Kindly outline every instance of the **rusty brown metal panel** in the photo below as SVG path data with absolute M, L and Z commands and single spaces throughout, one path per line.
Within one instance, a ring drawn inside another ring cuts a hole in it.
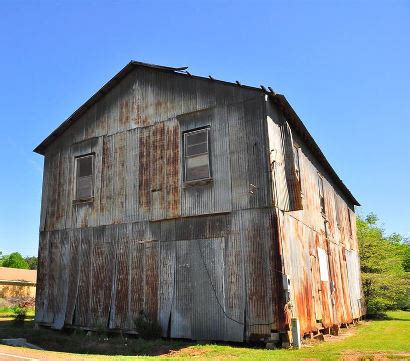
M 56 239 L 56 252 L 52 255 L 57 268 L 53 270 L 56 275 L 55 291 L 54 298 L 55 300 L 53 314 L 53 323 L 52 328 L 57 329 L 62 329 L 65 322 L 66 310 L 68 298 L 68 289 L 67 285 L 69 281 L 70 274 L 66 271 L 69 265 L 70 237 L 69 231 L 65 230 L 59 230 Z
M 134 129 L 127 132 L 126 147 L 126 155 L 125 153 L 126 161 L 126 189 L 125 206 L 126 212 L 125 217 L 125 221 L 128 222 L 139 220 L 139 203 L 138 199 L 139 179 L 139 163 L 138 159 L 139 149 L 139 129 Z
M 165 177 L 164 185 L 165 189 L 164 191 L 166 198 L 166 218 L 174 218 L 179 216 L 181 212 L 180 189 L 180 174 L 181 170 L 180 155 L 180 132 L 179 125 L 176 119 L 173 119 L 165 123 L 165 167 Z
M 122 132 L 113 136 L 114 147 L 113 172 L 113 194 L 114 198 L 112 212 L 112 216 L 113 218 L 112 223 L 116 224 L 124 222 L 125 210 L 126 182 L 132 180 L 128 180 L 127 177 L 125 165 L 126 157 L 126 133 Z
M 35 322 L 45 322 L 46 311 L 47 307 L 48 299 L 48 289 L 49 265 L 49 259 L 48 255 L 49 245 L 49 238 L 48 240 L 49 233 L 44 231 L 40 233 L 39 237 L 38 260 L 38 267 L 37 276 L 36 293 Z
M 192 290 L 193 286 L 189 269 L 190 265 L 189 241 L 177 241 L 176 258 L 176 267 L 175 276 L 176 280 L 175 289 L 175 298 L 172 310 L 171 325 L 171 337 L 176 338 L 192 338 L 191 324 Z
M 139 206 L 139 211 L 143 219 L 147 219 L 150 213 L 151 201 L 151 187 L 150 183 L 151 175 L 151 128 L 144 128 L 140 130 L 139 137 L 139 190 L 138 194 Z
M 144 309 L 144 246 L 141 240 L 130 240 L 130 258 L 131 268 L 129 278 L 130 284 L 129 293 L 130 291 L 129 318 L 133 323 L 140 314 Z
M 115 242 L 115 248 L 116 252 L 115 261 L 115 292 L 115 311 L 111 311 L 115 314 L 114 322 L 110 326 L 114 328 L 126 328 L 128 315 L 128 303 L 129 281 L 128 279 L 129 275 L 128 262 L 129 252 L 129 240 L 127 239 L 126 228 L 122 225 L 118 226 L 117 225 L 118 237 Z
M 190 241 L 190 266 L 191 278 L 193 285 L 191 311 L 191 328 L 192 338 L 197 340 L 216 339 L 224 339 L 225 325 L 224 311 L 225 297 L 223 278 L 224 268 L 224 244 L 223 239 L 199 239 Z
M 115 200 L 113 180 L 114 180 L 114 172 L 113 168 L 114 160 L 114 144 L 113 137 L 106 136 L 103 140 L 102 155 L 101 178 L 100 209 L 99 207 L 100 220 L 100 224 L 111 224 L 112 222 L 113 215 L 112 213 Z
M 160 249 L 159 254 L 159 292 L 158 296 L 159 300 L 158 316 L 158 320 L 161 326 L 163 337 L 167 337 L 171 319 L 171 311 L 173 306 L 175 295 L 175 280 L 176 258 L 176 241 L 167 242 L 160 242 L 159 245 Z M 175 238 L 175 231 L 174 236 Z
M 91 275 L 92 293 L 90 315 L 90 326 L 99 328 L 103 327 L 107 327 L 108 323 L 111 300 L 111 289 L 113 280 L 114 266 L 114 254 L 115 240 L 112 240 L 106 237 L 106 231 L 107 227 L 103 226 L 94 228 L 93 233 L 92 266 Z
M 285 272 L 290 279 L 292 311 L 290 316 L 299 318 L 301 331 L 302 333 L 307 332 L 316 328 L 315 307 L 313 296 L 313 279 L 311 263 L 311 245 L 309 239 L 313 236 L 310 229 L 304 226 L 294 218 L 285 215 L 282 221 L 281 228 L 283 240 L 283 253 L 285 260 Z
M 151 147 L 150 172 L 150 185 L 149 190 L 151 197 L 151 207 L 150 218 L 151 220 L 164 219 L 165 217 L 165 174 L 165 165 L 164 167 L 165 159 L 165 127 L 163 122 L 154 125 L 151 129 L 151 141 L 149 146 Z
M 283 279 L 282 258 L 281 254 L 282 250 L 280 243 L 279 221 L 277 213 L 274 209 L 264 210 L 265 218 L 265 225 L 267 236 L 266 240 L 269 256 L 270 282 L 271 302 L 273 321 L 273 330 L 284 330 L 286 327 L 286 316 L 284 311 L 285 307 L 285 295 L 283 289 Z
M 57 198 L 58 200 L 58 190 L 57 192 L 58 184 L 59 167 L 60 157 L 60 152 L 55 153 L 47 155 L 50 163 L 50 169 L 49 167 L 50 173 L 48 179 L 47 190 L 48 188 L 47 207 L 47 212 L 45 220 L 45 230 L 51 230 L 55 229 L 54 224 L 56 211 L 56 207 L 58 207 Z
M 153 320 L 157 320 L 158 314 L 158 278 L 159 280 L 158 259 L 159 252 L 158 248 L 159 244 L 157 241 L 145 243 L 144 252 L 144 307 L 146 314 L 149 318 Z
M 336 207 L 334 199 L 334 190 L 327 180 L 323 180 L 324 189 L 325 211 L 326 214 L 327 228 L 329 236 L 336 240 L 336 229 L 337 225 L 336 218 Z
M 246 329 L 247 337 L 252 339 L 269 333 L 272 328 L 276 328 L 274 321 L 272 302 L 270 286 L 271 286 L 271 269 L 268 244 L 271 240 L 269 233 L 264 221 L 265 215 L 258 210 L 247 210 L 241 212 L 241 229 L 244 254 L 244 268 L 246 293 Z
M 78 293 L 74 316 L 74 324 L 80 326 L 85 326 L 89 324 L 90 318 L 90 304 L 92 294 L 91 291 L 91 261 L 93 237 L 92 233 L 92 229 L 85 228 L 81 230 L 81 242 L 79 250 L 80 263 L 79 268 Z
M 69 253 L 68 266 L 66 271 L 70 274 L 69 280 L 67 286 L 67 301 L 65 323 L 69 325 L 73 324 L 74 320 L 75 309 L 77 302 L 80 274 L 80 262 L 81 258 L 80 254 L 81 250 L 80 248 L 81 244 L 81 229 L 74 229 L 69 232 Z
M 224 306 L 226 315 L 225 320 L 224 340 L 227 340 L 240 342 L 244 341 L 245 307 L 246 303 L 245 284 L 245 269 L 243 260 L 244 256 L 243 244 L 241 236 L 241 218 L 239 212 L 235 212 L 226 217 L 226 225 L 225 230 L 222 230 L 221 234 L 224 238 L 225 243 L 224 248 L 225 253 L 224 258 L 224 288 L 225 302 Z
M 59 306 L 58 303 L 58 288 L 59 278 L 58 280 L 60 261 L 59 263 L 60 245 L 60 235 L 59 231 L 52 231 L 49 235 L 49 269 L 48 286 L 48 305 L 46 314 L 46 318 L 45 322 L 49 323 L 53 323 L 55 314 Z

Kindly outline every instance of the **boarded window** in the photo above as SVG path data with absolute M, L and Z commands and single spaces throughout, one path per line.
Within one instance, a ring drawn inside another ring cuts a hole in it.
M 323 179 L 318 173 L 318 185 L 319 191 L 320 205 L 321 211 L 324 215 L 325 211 L 325 205 L 324 192 Z
M 76 157 L 76 200 L 84 200 L 93 197 L 93 184 L 94 162 L 94 155 L 85 155 L 87 156 Z
M 209 128 L 205 128 L 203 129 L 195 130 L 184 133 L 184 155 L 185 177 L 185 181 L 191 181 L 202 180 L 211 178 L 211 172 L 209 154 Z
M 318 247 L 318 254 L 320 273 L 320 277 L 321 281 L 329 281 L 329 277 L 328 264 L 327 255 L 325 250 L 321 248 Z

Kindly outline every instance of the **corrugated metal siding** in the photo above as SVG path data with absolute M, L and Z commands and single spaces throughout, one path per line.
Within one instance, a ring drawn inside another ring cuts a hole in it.
M 160 220 L 170 218 L 229 212 L 233 210 L 269 206 L 272 199 L 264 134 L 266 125 L 263 96 L 244 102 L 239 102 L 218 106 L 211 109 L 187 114 L 148 126 L 91 139 L 77 143 L 47 156 L 46 173 L 44 184 L 45 203 L 44 230 L 80 228 L 147 220 Z M 181 132 L 203 126 L 210 126 L 210 152 L 212 168 L 212 183 L 199 187 L 185 186 L 183 182 L 182 145 Z M 74 164 L 76 155 L 95 153 L 94 202 L 72 204 L 74 193 Z
M 304 145 L 303 141 L 293 134 L 286 139 L 295 138 L 296 143 L 301 147 L 299 152 L 301 177 L 302 209 L 298 211 L 288 211 L 292 192 L 286 179 L 286 167 L 294 164 L 283 155 L 286 150 L 283 146 L 283 117 L 273 106 L 268 104 L 267 109 L 267 118 L 273 189 L 273 202 L 278 206 L 279 230 L 282 238 L 284 269 L 291 279 L 291 307 L 288 313 L 288 318 L 293 317 L 299 318 L 302 333 L 314 331 L 321 327 L 330 327 L 335 324 L 347 323 L 363 314 L 354 310 L 351 298 L 354 294 L 353 303 L 357 304 L 357 289 L 360 290 L 360 274 L 354 261 L 346 261 L 345 253 L 352 249 L 357 249 L 357 241 L 355 235 L 355 215 L 337 189 L 336 190 Z M 319 247 L 326 251 L 328 265 L 329 281 L 321 281 L 317 251 Z M 318 183 L 318 171 L 324 176 L 325 215 L 321 215 Z
M 356 287 L 358 263 L 343 254 L 357 249 L 357 240 L 350 235 L 347 221 L 348 207 L 337 191 L 325 179 L 326 225 L 320 212 L 317 185 L 317 167 L 301 141 L 297 140 L 302 147 L 300 158 L 302 198 L 298 197 L 298 187 L 285 165 L 294 166 L 291 158 L 292 136 L 287 126 L 285 143 L 282 130 L 285 118 L 256 91 L 142 68 L 130 74 L 49 147 L 45 160 L 41 223 L 36 320 L 61 328 L 64 323 L 87 327 L 134 329 L 134 320 L 141 312 L 153 319 L 158 319 L 164 336 L 235 341 L 241 341 L 268 335 L 271 329 L 285 331 L 292 313 L 300 318 L 303 333 L 316 329 L 318 319 L 327 327 L 336 322 L 348 322 L 359 293 Z M 189 187 L 183 183 L 182 135 L 184 131 L 203 126 L 210 126 L 210 151 L 213 176 L 212 183 L 198 187 Z M 95 153 L 94 201 L 87 203 L 73 204 L 74 188 L 74 157 L 89 153 Z M 329 282 L 321 281 L 317 252 L 318 246 L 326 251 L 336 294 L 331 293 Z M 293 307 L 285 306 L 282 279 L 283 270 L 291 279 Z M 289 212 L 279 210 L 299 209 L 301 198 L 304 210 Z M 332 299 L 337 303 L 336 311 L 332 305 Z
M 102 327 L 134 329 L 133 321 L 142 312 L 150 318 L 159 320 L 164 334 L 173 337 L 238 341 L 269 334 L 270 329 L 280 329 L 278 310 L 283 309 L 280 286 L 278 245 L 274 230 L 275 216 L 269 209 L 253 209 L 228 214 L 153 222 L 137 222 L 126 225 L 103 226 L 67 232 L 63 231 L 42 232 L 42 253 L 40 259 L 39 285 L 48 284 L 38 291 L 36 321 L 54 324 L 55 328 L 61 328 L 64 323 L 87 327 Z

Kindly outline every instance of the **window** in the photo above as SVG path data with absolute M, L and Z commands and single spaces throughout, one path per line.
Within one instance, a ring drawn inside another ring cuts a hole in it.
M 295 173 L 297 180 L 300 184 L 301 181 L 300 176 L 300 171 L 299 154 L 299 147 L 296 145 L 294 145 L 293 148 L 294 161 Z
M 76 196 L 76 200 L 87 200 L 93 197 L 93 186 L 94 158 L 93 154 L 81 156 L 76 158 Z
M 201 129 L 195 130 L 184 133 L 184 165 L 185 169 L 184 178 L 186 182 L 209 179 L 211 178 L 211 172 L 209 154 L 209 128 L 205 128 Z
M 324 192 L 323 179 L 318 173 L 318 182 L 319 194 L 320 202 L 321 212 L 324 213 L 325 213 L 325 205 Z

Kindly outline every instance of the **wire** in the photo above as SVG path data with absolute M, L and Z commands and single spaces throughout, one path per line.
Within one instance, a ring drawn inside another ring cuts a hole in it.
M 237 320 L 229 316 L 225 311 L 224 307 L 221 303 L 218 297 L 216 289 L 211 279 L 211 276 L 205 262 L 200 244 L 200 243 L 197 239 L 196 241 L 200 255 L 202 262 L 207 274 L 208 280 L 210 284 L 214 294 L 216 300 L 218 305 L 222 311 L 225 317 L 236 323 L 240 325 L 249 327 L 254 326 L 269 326 L 273 324 L 274 324 L 274 322 L 266 323 L 261 323 L 247 324 L 243 322 Z

